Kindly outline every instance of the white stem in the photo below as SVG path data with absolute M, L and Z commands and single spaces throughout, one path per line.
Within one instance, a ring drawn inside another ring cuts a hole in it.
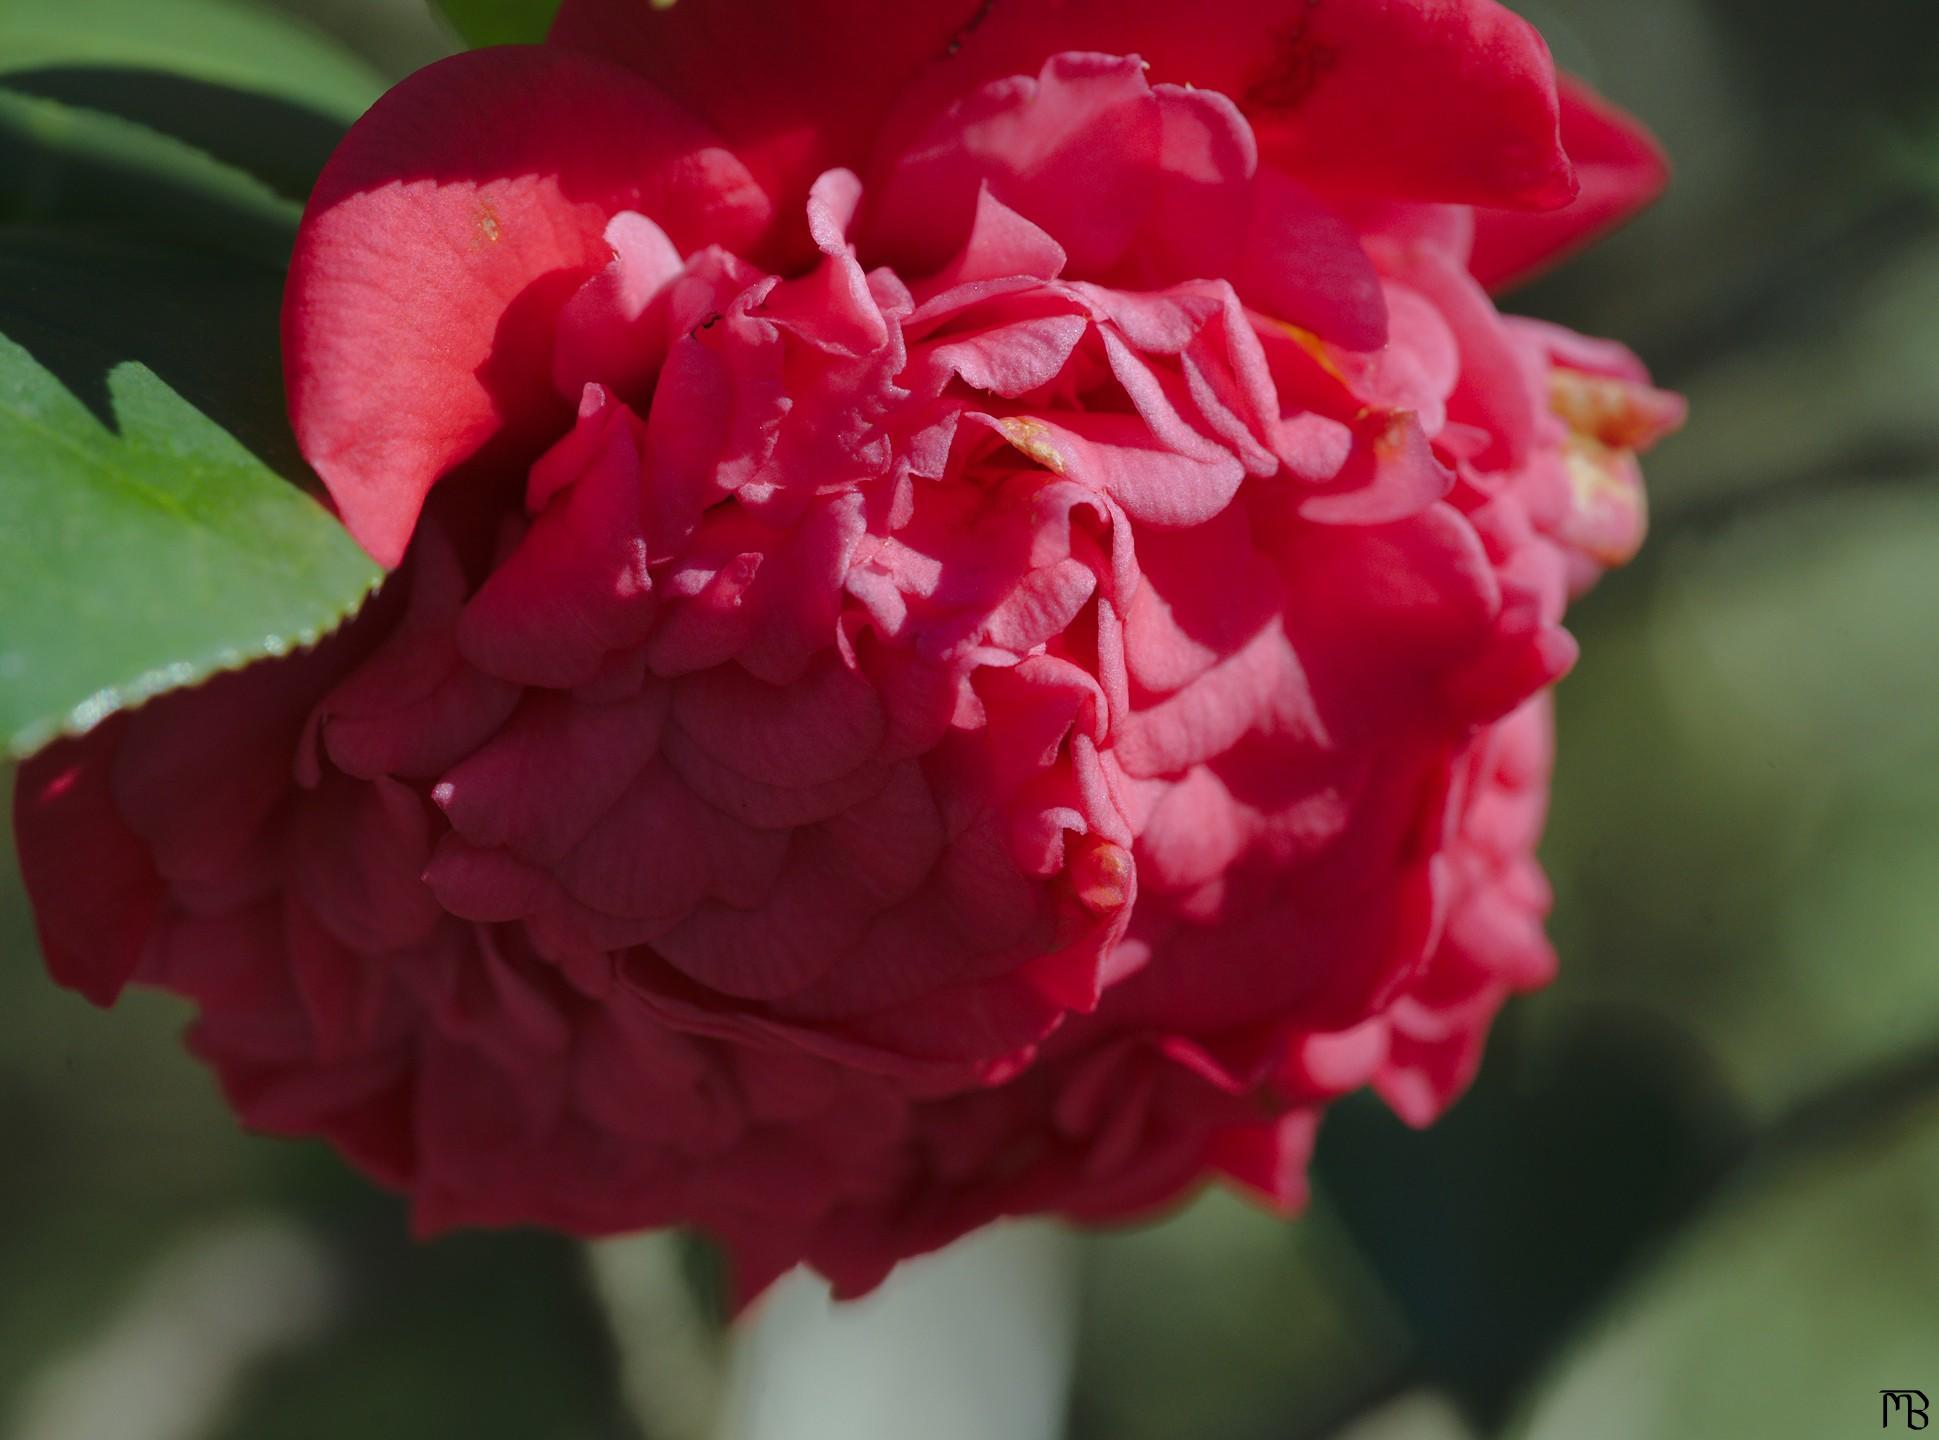
M 594 1289 L 604 1308 L 618 1352 L 622 1393 L 646 1440 L 711 1440 L 716 1428 L 721 1386 L 719 1345 L 714 1330 L 687 1282 L 682 1264 L 680 1235 L 669 1230 L 594 1243 L 587 1252 Z
M 823 1284 L 800 1272 L 787 1278 L 743 1321 L 735 1338 L 719 1440 L 1051 1440 L 1062 1433 L 1075 1335 L 1076 1280 L 1072 1240 L 1065 1232 L 1045 1224 L 1002 1224 L 898 1269 L 877 1293 L 859 1301 L 835 1305 Z

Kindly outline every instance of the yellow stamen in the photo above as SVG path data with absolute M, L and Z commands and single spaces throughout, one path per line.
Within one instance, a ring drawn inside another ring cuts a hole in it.
M 1270 322 L 1291 339 L 1314 360 L 1324 372 L 1337 381 L 1346 384 L 1346 377 L 1330 356 L 1325 343 L 1316 333 L 1286 321 L 1273 318 Z
M 1660 406 L 1661 394 L 1635 382 L 1558 367 L 1549 372 L 1549 407 L 1577 434 L 1594 439 L 1610 449 L 1636 450 L 1648 447 L 1665 429 L 1665 417 Z

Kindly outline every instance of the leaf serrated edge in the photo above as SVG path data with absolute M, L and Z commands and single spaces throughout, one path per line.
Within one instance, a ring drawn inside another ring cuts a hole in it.
M 209 656 L 150 668 L 126 682 L 102 687 L 61 714 L 34 720 L 9 736 L 0 758 L 19 763 L 57 740 L 80 738 L 112 715 L 139 707 L 163 695 L 199 685 L 220 675 L 313 650 L 357 618 L 391 574 L 378 569 L 361 591 L 323 623 L 298 629 L 292 635 L 268 637 L 254 652 L 240 647 L 224 647 Z

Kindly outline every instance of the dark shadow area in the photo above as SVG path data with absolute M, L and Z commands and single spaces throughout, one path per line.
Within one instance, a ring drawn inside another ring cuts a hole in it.
M 0 331 L 25 349 L 111 430 L 118 428 L 108 385 L 109 374 L 119 363 L 138 361 L 274 471 L 314 494 L 321 494 L 290 433 L 283 398 L 279 343 L 280 271 L 249 260 L 150 243 L 134 244 L 103 227 L 99 231 L 11 226 L 0 232 Z
M 174 137 L 248 173 L 287 197 L 303 201 L 346 127 L 340 121 L 291 102 L 182 75 L 128 68 L 64 66 L 7 73 L 0 83 L 16 92 L 115 115 Z
M 133 127 L 116 117 L 65 106 L 0 85 L 0 226 L 101 226 L 145 239 L 201 245 L 278 266 L 286 263 L 295 232 L 296 204 L 266 191 L 253 191 L 251 177 L 225 168 L 164 136 Z
M 1939 7 L 1917 0 L 1842 0 L 1838 5 L 1777 3 L 1772 0 L 1706 0 L 1707 9 L 1730 31 L 1756 36 L 1756 44 L 1746 47 L 1747 72 L 1761 90 L 1765 103 L 1796 127 L 1822 126 L 1826 108 L 1848 126 L 1856 109 L 1887 120 L 1930 118 L 1939 96 Z
M 339 1263 L 343 1311 L 321 1344 L 263 1368 L 210 1440 L 301 1440 L 320 1435 L 390 1434 L 398 1416 L 438 1414 L 438 1433 L 474 1437 L 574 1436 L 586 1440 L 640 1440 L 619 1401 L 618 1364 L 611 1339 L 584 1280 L 584 1256 L 569 1237 L 535 1232 L 461 1232 L 426 1243 L 411 1237 L 403 1201 L 374 1189 L 315 1143 L 278 1145 L 275 1185 L 288 1212 L 306 1222 Z M 336 1383 L 344 1372 L 360 1377 L 353 1388 Z
M 1486 1432 L 1501 1423 L 1520 1389 L 1656 1241 L 1693 1209 L 1748 1150 L 1749 1129 L 1724 1084 L 1694 1041 L 1657 1021 L 1611 1011 L 1546 1038 L 1539 1063 L 1519 1051 L 1511 1025 L 1499 1027 L 1481 1076 L 1471 1092 L 1427 1132 L 1411 1131 L 1366 1093 L 1339 1104 L 1323 1127 L 1314 1166 L 1315 1187 L 1334 1203 L 1359 1253 L 1400 1311 L 1412 1336 L 1419 1377 L 1459 1400 Z

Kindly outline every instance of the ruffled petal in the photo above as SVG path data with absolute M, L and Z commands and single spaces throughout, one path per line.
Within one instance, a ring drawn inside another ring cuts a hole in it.
M 1261 161 L 1325 189 L 1398 198 L 1543 209 L 1561 207 L 1576 194 L 1573 173 L 1559 138 L 1554 69 L 1546 46 L 1533 27 L 1493 0 L 1246 0 L 1221 7 L 1213 24 L 1202 9 L 1172 0 L 1063 0 L 1057 5 L 997 0 L 962 34 L 950 54 L 921 70 L 884 128 L 884 159 L 955 99 L 994 78 L 1033 71 L 1049 56 L 1068 49 L 1138 55 L 1151 65 L 1151 79 L 1217 91 L 1236 101 L 1256 132 Z
M 742 165 L 699 124 L 631 73 L 581 54 L 538 47 L 509 47 L 464 53 L 419 71 L 389 92 L 358 122 L 333 154 L 311 198 L 293 255 L 283 314 L 283 344 L 292 423 L 304 454 L 319 471 L 350 531 L 384 565 L 398 564 L 431 484 L 498 436 L 528 460 L 564 411 L 551 382 L 552 337 L 561 306 L 613 253 L 603 231 L 620 210 L 648 215 L 681 249 L 748 241 L 767 222 L 768 204 Z
M 721 0 L 649 7 L 643 0 L 564 0 L 550 29 L 550 43 L 614 60 L 636 71 L 724 136 L 774 202 L 775 229 L 758 257 L 780 268 L 814 253 L 801 219 L 801 203 L 817 175 L 837 166 L 862 167 L 881 116 L 893 102 L 899 82 L 922 64 L 946 54 L 955 35 L 975 18 L 982 0 L 799 0 L 777 5 L 768 0 Z
M 139 963 L 165 892 L 145 844 L 119 817 L 108 778 L 125 720 L 116 716 L 83 739 L 57 742 L 24 764 L 15 780 L 14 825 L 21 871 L 34 908 L 43 954 L 54 979 L 100 1005 L 111 1005 Z

